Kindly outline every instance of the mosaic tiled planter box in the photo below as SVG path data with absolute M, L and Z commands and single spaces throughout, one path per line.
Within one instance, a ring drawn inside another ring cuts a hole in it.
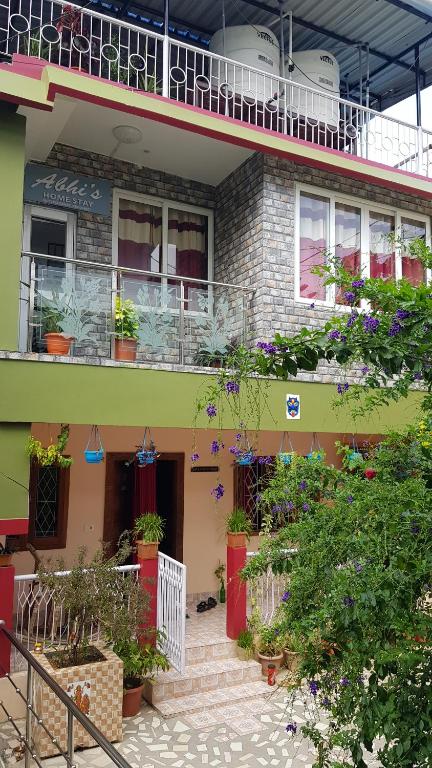
M 103 647 L 98 647 L 105 659 L 83 665 L 58 669 L 53 667 L 45 654 L 36 654 L 37 660 L 60 686 L 67 692 L 81 710 L 88 715 L 92 722 L 110 742 L 121 741 L 122 735 L 123 663 L 112 651 Z M 35 673 L 34 692 L 34 704 L 36 712 L 62 749 L 66 751 L 67 741 L 67 715 L 65 706 L 60 703 L 51 689 Z M 42 727 L 35 723 L 33 727 L 33 736 L 35 751 L 43 759 L 60 753 Z M 95 742 L 83 727 L 74 720 L 74 747 L 95 747 Z

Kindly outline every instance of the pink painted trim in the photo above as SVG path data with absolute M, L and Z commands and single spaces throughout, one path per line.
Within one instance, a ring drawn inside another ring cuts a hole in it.
M 19 518 L 15 519 L 0 519 L 0 535 L 22 535 L 27 533 L 28 531 L 29 522 L 28 518 Z

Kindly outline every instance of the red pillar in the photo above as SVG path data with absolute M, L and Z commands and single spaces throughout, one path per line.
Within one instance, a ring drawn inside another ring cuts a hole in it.
M 239 574 L 240 570 L 246 565 L 246 546 L 235 547 L 231 546 L 227 546 L 227 589 L 226 612 L 226 632 L 228 637 L 232 639 L 237 639 L 241 631 L 246 629 L 247 625 L 246 592 L 246 583 L 240 579 Z
M 157 597 L 158 575 L 158 556 L 149 558 L 142 558 L 138 549 L 138 564 L 140 565 L 139 576 L 141 586 L 143 590 L 149 597 L 149 604 L 144 634 L 144 638 L 145 642 L 155 645 L 156 641 L 155 630 L 157 626 Z
M 0 567 L 0 617 L 5 623 L 7 629 L 13 631 L 13 615 L 14 587 L 15 567 L 11 565 L 9 566 Z M 0 630 L 0 677 L 4 676 L 5 672 L 10 672 L 10 660 L 11 650 L 10 643 Z

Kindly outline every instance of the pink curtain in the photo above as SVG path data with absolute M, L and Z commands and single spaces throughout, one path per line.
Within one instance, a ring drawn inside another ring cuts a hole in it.
M 132 201 L 120 199 L 119 204 L 118 243 L 118 264 L 121 266 L 157 272 L 161 270 L 162 211 L 158 207 Z
M 168 273 L 175 275 L 208 280 L 207 218 L 208 217 L 186 211 L 170 209 L 168 220 Z M 193 306 L 196 295 L 196 290 L 200 290 L 200 285 L 187 282 L 185 286 L 185 297 L 190 300 L 186 308 L 198 310 L 199 306 Z
M 373 278 L 379 278 L 386 279 L 395 277 L 395 253 L 392 245 L 388 238 L 389 235 L 395 231 L 395 224 L 394 217 L 390 215 L 374 213 L 370 212 L 370 276 Z
M 410 258 L 402 255 L 402 273 L 403 277 L 413 285 L 417 286 L 425 280 L 424 272 L 424 268 L 422 264 L 419 260 Z
M 325 265 L 326 259 L 326 252 L 329 246 L 328 237 L 329 199 L 303 192 L 300 199 L 300 295 L 304 298 L 326 300 L 326 290 L 321 277 L 310 272 L 313 267 Z

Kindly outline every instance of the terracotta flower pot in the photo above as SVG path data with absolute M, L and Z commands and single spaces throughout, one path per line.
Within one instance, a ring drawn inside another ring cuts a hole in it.
M 10 566 L 12 563 L 12 554 L 0 554 L 0 567 Z
M 285 648 L 283 652 L 284 660 L 284 664 L 287 669 L 294 673 L 298 671 L 301 661 L 301 654 L 291 651 Z
M 115 338 L 115 359 L 125 361 L 135 361 L 137 352 L 137 340 L 129 338 Z
M 142 560 L 155 559 L 158 557 L 158 542 L 150 542 L 148 543 L 141 540 L 137 540 L 137 550 L 138 558 Z
M 267 677 L 268 671 L 268 664 L 274 664 L 276 669 L 276 673 L 279 671 L 284 659 L 283 652 L 275 656 L 267 656 L 259 652 L 258 654 L 258 658 L 261 664 L 262 670 L 262 674 Z
M 141 705 L 142 695 L 144 684 L 142 684 L 136 688 L 126 689 L 123 690 L 123 695 L 122 714 L 123 718 L 136 716 L 139 712 Z
M 246 547 L 246 533 L 242 532 L 236 533 L 227 532 L 227 547 L 237 548 Z
M 69 336 L 66 336 L 61 333 L 45 333 L 44 337 L 46 341 L 47 349 L 48 354 L 59 355 L 68 355 L 70 352 L 70 346 L 73 339 Z

